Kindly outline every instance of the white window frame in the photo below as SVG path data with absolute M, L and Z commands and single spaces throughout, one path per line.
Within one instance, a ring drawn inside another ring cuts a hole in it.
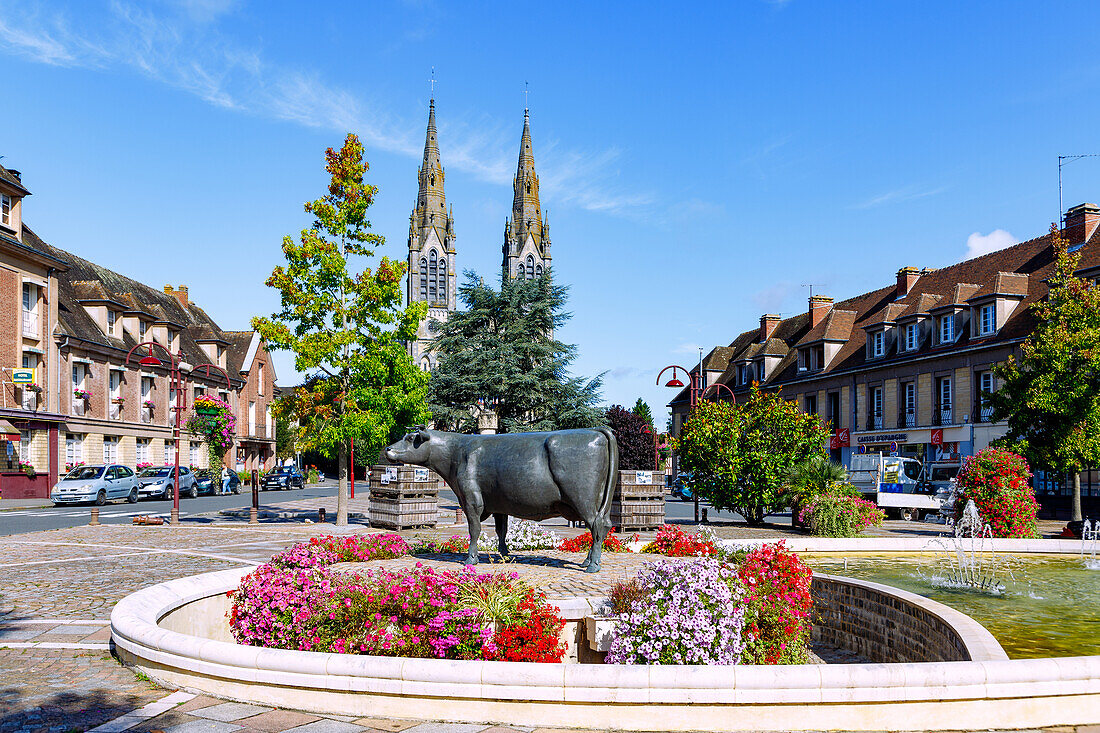
M 258 364 L 257 382 L 257 394 L 262 397 L 264 393 L 264 365 L 262 364 Z
M 12 197 L 6 194 L 0 194 L 0 223 L 7 227 L 12 228 L 12 214 L 15 205 Z
M 271 406 L 267 405 L 265 408 L 265 424 L 266 430 L 265 437 L 270 438 L 274 437 L 273 434 L 273 422 Z
M 903 389 L 903 409 L 906 414 L 915 414 L 916 410 L 916 403 L 917 395 L 915 382 L 904 382 Z
M 65 462 L 70 466 L 83 461 L 83 450 L 84 434 L 75 433 L 66 433 L 65 456 Z
M 946 411 L 953 408 L 953 401 L 952 378 L 949 376 L 939 378 L 939 410 Z M 946 400 L 944 399 L 946 395 Z
M 189 446 L 189 464 L 195 466 L 199 466 L 199 459 L 200 455 L 199 450 L 200 444 L 192 441 Z
M 872 334 L 872 357 L 882 357 L 885 353 L 885 331 L 877 331 Z
M 911 351 L 916 350 L 919 340 L 919 323 L 913 323 L 906 326 L 906 330 L 905 345 L 906 351 Z
M 980 372 L 979 380 L 979 389 L 983 392 L 987 391 L 991 393 L 994 391 L 994 379 L 992 371 L 987 370 Z
M 136 448 L 135 452 L 136 458 L 136 463 L 146 463 L 150 462 L 151 439 L 138 437 L 136 440 Z
M 113 464 L 118 463 L 119 445 L 119 438 L 116 436 L 107 436 L 106 434 L 103 438 L 103 460 L 105 464 Z
M 139 318 L 138 321 L 138 329 L 139 341 L 144 342 L 146 337 L 147 329 L 147 324 L 143 319 Z
M 979 335 L 989 335 L 994 333 L 996 329 L 996 319 L 995 304 L 986 304 L 979 307 Z
M 30 459 L 30 448 L 34 431 L 30 430 L 21 430 L 20 435 L 19 452 L 18 459 L 19 461 L 33 465 L 33 463 Z
M 176 454 L 177 446 L 174 439 L 165 439 L 162 452 L 163 458 L 163 465 L 174 465 L 176 460 Z
M 955 338 L 955 313 L 940 316 L 940 326 L 939 331 L 941 344 L 950 343 L 954 342 Z
M 106 318 L 108 335 L 114 337 L 116 334 L 118 318 L 117 312 L 112 309 L 108 308 Z
M 249 401 L 248 414 L 248 435 L 255 435 L 256 419 L 256 401 Z

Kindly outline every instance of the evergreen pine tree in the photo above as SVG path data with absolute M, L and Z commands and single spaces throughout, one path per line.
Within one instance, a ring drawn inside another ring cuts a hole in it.
M 633 413 L 644 420 L 652 432 L 653 428 L 653 417 L 649 405 L 639 396 L 632 410 Z
M 487 285 L 469 270 L 457 294 L 467 310 L 454 312 L 442 325 L 432 348 L 440 356 L 431 376 L 428 401 L 437 428 L 476 433 L 478 408 L 496 410 L 499 432 L 517 432 L 588 427 L 604 424 L 603 412 L 598 407 L 602 375 L 587 380 L 570 376 L 568 366 L 576 356 L 576 347 L 556 340 L 550 335 L 572 316 L 563 311 L 568 288 L 553 284 L 549 272 L 536 279 L 505 279 L 499 291 Z

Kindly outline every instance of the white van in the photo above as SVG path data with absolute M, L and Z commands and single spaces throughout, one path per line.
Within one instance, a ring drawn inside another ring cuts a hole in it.
M 918 521 L 925 515 L 940 512 L 941 501 L 922 480 L 922 465 L 920 461 L 910 458 L 884 455 L 880 453 L 857 454 L 852 454 L 849 469 L 849 480 L 866 498 L 885 510 L 888 517 L 899 517 L 908 521 Z

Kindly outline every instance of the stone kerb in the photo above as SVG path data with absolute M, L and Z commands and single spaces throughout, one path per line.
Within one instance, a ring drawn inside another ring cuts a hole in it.
M 523 725 L 531 724 L 636 730 L 846 729 L 850 730 L 1015 728 L 1089 724 L 1100 721 L 1100 657 L 887 664 L 705 667 L 540 664 L 388 658 L 255 648 L 186 634 L 163 627 L 188 628 L 187 607 L 207 615 L 215 611 L 214 597 L 222 598 L 222 614 L 229 604 L 226 592 L 235 588 L 249 567 L 185 578 L 146 588 L 120 601 L 112 615 L 113 638 L 120 657 L 164 684 L 233 699 L 332 713 Z

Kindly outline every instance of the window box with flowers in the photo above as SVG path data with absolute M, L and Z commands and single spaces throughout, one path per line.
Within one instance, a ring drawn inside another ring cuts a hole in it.
M 112 403 L 121 407 L 125 405 L 125 398 L 121 397 L 116 397 L 111 400 Z
M 26 474 L 30 478 L 32 479 L 36 477 L 37 473 L 33 465 L 28 462 L 20 461 L 18 465 L 19 470 Z
M 91 399 L 91 393 L 89 390 L 77 388 L 73 390 L 74 397 L 81 400 L 87 401 Z
M 153 410 L 155 406 L 153 400 L 145 400 L 142 404 L 145 409 Z

